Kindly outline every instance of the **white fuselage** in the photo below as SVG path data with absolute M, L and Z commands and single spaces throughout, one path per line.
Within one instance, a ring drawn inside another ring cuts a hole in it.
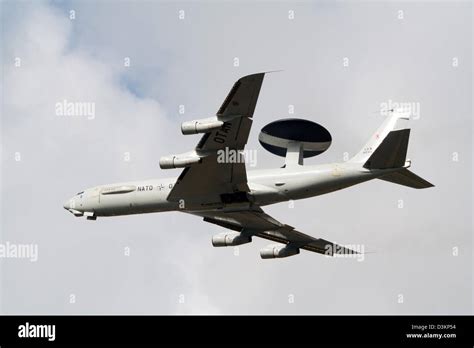
M 181 211 L 190 212 L 204 210 L 232 210 L 241 208 L 246 209 L 252 204 L 262 206 L 290 200 L 296 200 L 320 195 L 335 191 L 370 180 L 400 169 L 368 170 L 358 163 L 345 162 L 341 163 L 307 166 L 296 165 L 289 168 L 285 168 L 251 171 L 247 173 L 250 192 L 248 194 L 249 202 L 225 204 L 221 201 L 206 201 L 206 197 L 194 197 L 186 201 L 175 202 L 166 200 L 178 178 L 166 178 L 113 184 L 97 186 L 86 190 L 71 198 L 64 204 L 64 208 L 78 216 L 83 215 L 94 217 L 101 216 L 112 216 L 170 211 Z

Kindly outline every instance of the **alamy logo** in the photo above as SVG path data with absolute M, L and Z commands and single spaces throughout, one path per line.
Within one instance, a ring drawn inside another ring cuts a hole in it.
M 0 258 L 21 258 L 28 259 L 32 262 L 36 262 L 38 259 L 38 244 L 17 244 L 7 241 L 4 243 L 0 243 Z
M 380 114 L 387 117 L 392 110 L 400 110 L 404 112 L 408 112 L 410 114 L 410 118 L 416 120 L 420 118 L 420 102 L 399 102 L 393 101 L 389 98 L 388 102 L 384 102 L 380 103 Z
M 31 324 L 27 322 L 25 324 L 18 327 L 18 337 L 23 338 L 46 338 L 50 341 L 55 341 L 55 325 L 41 325 Z
M 223 163 L 246 163 L 251 167 L 255 167 L 257 163 L 257 150 L 242 150 L 230 149 L 228 146 L 223 149 L 219 149 L 217 152 L 217 162 L 222 164 Z
M 95 102 L 72 102 L 65 99 L 61 102 L 57 102 L 55 105 L 56 116 L 84 116 L 90 120 L 95 118 Z
M 336 244 L 328 243 L 330 244 L 325 245 L 325 252 L 326 256 L 331 256 L 337 258 L 356 258 L 358 262 L 364 261 L 365 256 L 364 255 L 365 246 L 361 244 L 340 245 Z

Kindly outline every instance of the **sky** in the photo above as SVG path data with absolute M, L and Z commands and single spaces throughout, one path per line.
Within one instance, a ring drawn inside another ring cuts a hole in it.
M 473 297 L 472 220 L 472 4 L 466 1 L 378 2 L 251 2 L 225 2 L 103 1 L 1 1 L 1 214 L 0 245 L 36 245 L 37 259 L 0 256 L 0 313 L 13 314 L 472 314 Z M 383 103 L 407 102 L 419 109 L 419 116 L 402 124 L 412 129 L 408 153 L 414 172 L 434 184 L 435 188 L 416 190 L 378 180 L 319 197 L 265 207 L 265 212 L 305 233 L 343 244 L 362 244 L 369 252 L 361 263 L 354 259 L 335 259 L 308 252 L 285 259 L 261 260 L 258 251 L 269 243 L 263 239 L 235 248 L 212 248 L 211 237 L 224 229 L 201 221 L 198 217 L 176 212 L 86 220 L 74 217 L 62 208 L 63 202 L 86 187 L 115 182 L 178 176 L 181 170 L 159 170 L 159 157 L 193 149 L 200 136 L 182 136 L 180 122 L 214 115 L 234 82 L 243 75 L 272 70 L 283 70 L 265 76 L 247 148 L 257 151 L 257 168 L 281 167 L 283 159 L 265 151 L 258 142 L 259 130 L 276 119 L 298 116 L 322 124 L 334 138 L 328 151 L 304 162 L 310 164 L 340 162 L 357 153 L 384 118 L 380 113 Z M 58 102 L 89 103 L 91 113 L 73 116 L 58 112 Z

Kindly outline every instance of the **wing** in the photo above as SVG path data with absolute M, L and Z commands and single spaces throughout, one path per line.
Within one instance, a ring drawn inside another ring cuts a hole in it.
M 240 78 L 234 85 L 222 105 L 217 112 L 217 118 L 224 122 L 222 128 L 205 133 L 194 150 L 205 155 L 199 165 L 185 168 L 168 196 L 168 200 L 188 199 L 193 196 L 205 196 L 210 200 L 220 201 L 222 194 L 244 193 L 248 191 L 245 163 L 241 160 L 234 163 L 219 161 L 219 149 L 231 156 L 237 154 L 244 149 L 248 139 L 252 123 L 252 119 L 265 73 L 259 73 Z
M 204 217 L 204 221 L 209 222 L 236 231 L 240 232 L 244 231 L 249 234 L 254 236 L 285 244 L 289 244 L 294 247 L 318 253 L 332 256 L 335 254 L 357 254 L 357 252 L 323 239 L 310 236 L 295 230 L 293 227 L 279 222 L 264 212 L 261 208 L 258 207 L 251 210 L 224 212 L 226 211 L 222 211 L 192 212 L 192 214 Z

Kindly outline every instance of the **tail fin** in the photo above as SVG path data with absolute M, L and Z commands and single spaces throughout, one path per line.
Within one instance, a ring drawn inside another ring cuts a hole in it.
M 348 161 L 352 162 L 361 163 L 366 163 L 369 159 L 376 151 L 388 136 L 395 128 L 396 124 L 399 119 L 409 120 L 409 112 L 397 111 L 392 110 L 387 118 L 368 141 L 359 153 L 358 153 Z M 398 138 L 401 135 L 397 135 L 397 136 L 398 141 L 403 140 Z M 394 137 L 393 135 L 390 137 Z M 393 141 L 394 139 L 390 140 Z
M 362 150 L 351 159 L 350 162 L 363 163 L 363 167 L 370 169 L 394 169 L 399 168 L 399 170 L 393 171 L 378 178 L 379 179 L 405 186 L 419 189 L 432 187 L 435 186 L 407 169 L 411 165 L 411 161 L 406 161 L 406 157 L 410 132 L 410 129 L 394 130 L 398 119 L 409 119 L 409 113 L 397 111 L 392 113 L 383 123 L 376 132 L 369 140 Z
M 405 165 L 410 129 L 401 129 L 403 130 L 391 131 L 388 134 L 378 147 L 373 152 L 364 164 L 363 166 L 368 169 L 381 169 L 400 168 Z
M 381 177 L 379 179 L 386 181 L 413 188 L 420 189 L 427 188 L 435 186 L 432 184 L 405 168 L 404 168 L 399 171 L 388 174 Z

